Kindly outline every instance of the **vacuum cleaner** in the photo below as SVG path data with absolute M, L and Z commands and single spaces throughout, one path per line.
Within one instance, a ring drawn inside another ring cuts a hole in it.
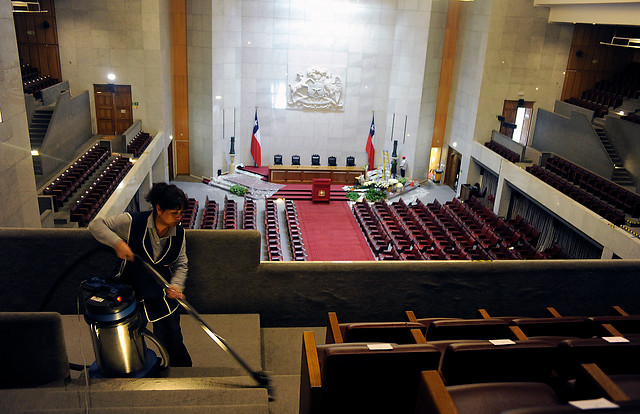
M 84 282 L 81 286 L 81 293 L 85 307 L 85 320 L 90 328 L 91 338 L 96 360 L 89 368 L 89 377 L 94 378 L 124 377 L 139 378 L 154 376 L 158 370 L 167 368 L 169 364 L 168 354 L 166 350 L 146 327 L 146 320 L 141 316 L 133 287 L 128 285 L 115 282 L 108 282 L 99 278 L 93 278 Z M 157 357 L 154 351 L 146 347 L 145 338 L 153 342 L 159 350 L 161 358 Z
M 269 401 L 275 401 L 273 382 L 267 372 L 263 371 L 254 371 L 229 345 L 225 339 L 217 334 L 191 305 L 186 300 L 180 299 L 176 299 L 185 310 L 198 321 L 201 327 L 210 338 L 226 353 L 235 359 L 251 376 L 259 385 L 267 390 Z M 146 270 L 162 288 L 169 288 L 169 283 L 164 279 L 162 275 L 158 272 L 141 257 L 135 254 L 135 260 L 140 262 Z

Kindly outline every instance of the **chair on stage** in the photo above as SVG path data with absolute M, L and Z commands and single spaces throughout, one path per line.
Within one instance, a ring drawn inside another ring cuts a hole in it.
M 355 157 L 351 156 L 348 156 L 346 160 L 346 166 L 351 167 L 355 166 Z
M 328 158 L 328 165 L 331 166 L 337 166 L 337 160 L 335 156 L 331 156 L 329 157 Z
M 296 165 L 299 166 L 300 164 L 300 156 L 298 155 L 293 155 L 292 158 L 292 165 Z
M 319 166 L 320 164 L 320 156 L 317 154 L 313 154 L 311 158 L 311 165 L 314 165 Z
M 275 155 L 274 156 L 274 165 L 282 165 L 282 159 L 283 159 L 281 154 L 277 154 Z

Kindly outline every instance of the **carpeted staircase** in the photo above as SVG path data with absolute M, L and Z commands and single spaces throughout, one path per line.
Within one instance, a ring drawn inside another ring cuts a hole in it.
M 287 184 L 285 187 L 279 190 L 273 195 L 270 198 L 274 199 L 283 198 L 290 200 L 312 200 L 312 185 L 308 184 Z M 330 201 L 349 201 L 346 197 L 346 191 L 344 191 L 341 185 L 331 185 Z

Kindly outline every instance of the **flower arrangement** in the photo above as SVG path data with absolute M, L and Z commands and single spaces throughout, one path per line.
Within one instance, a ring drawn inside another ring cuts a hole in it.
M 230 187 L 229 190 L 231 193 L 239 196 L 243 196 L 249 192 L 249 190 L 248 188 L 237 184 Z

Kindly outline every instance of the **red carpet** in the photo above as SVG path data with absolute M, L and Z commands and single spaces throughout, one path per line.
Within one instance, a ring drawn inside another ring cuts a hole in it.
M 315 203 L 311 201 L 299 200 L 295 202 L 298 214 L 299 223 L 301 228 L 305 247 L 310 261 L 362 261 L 375 260 L 370 248 L 347 202 Z

